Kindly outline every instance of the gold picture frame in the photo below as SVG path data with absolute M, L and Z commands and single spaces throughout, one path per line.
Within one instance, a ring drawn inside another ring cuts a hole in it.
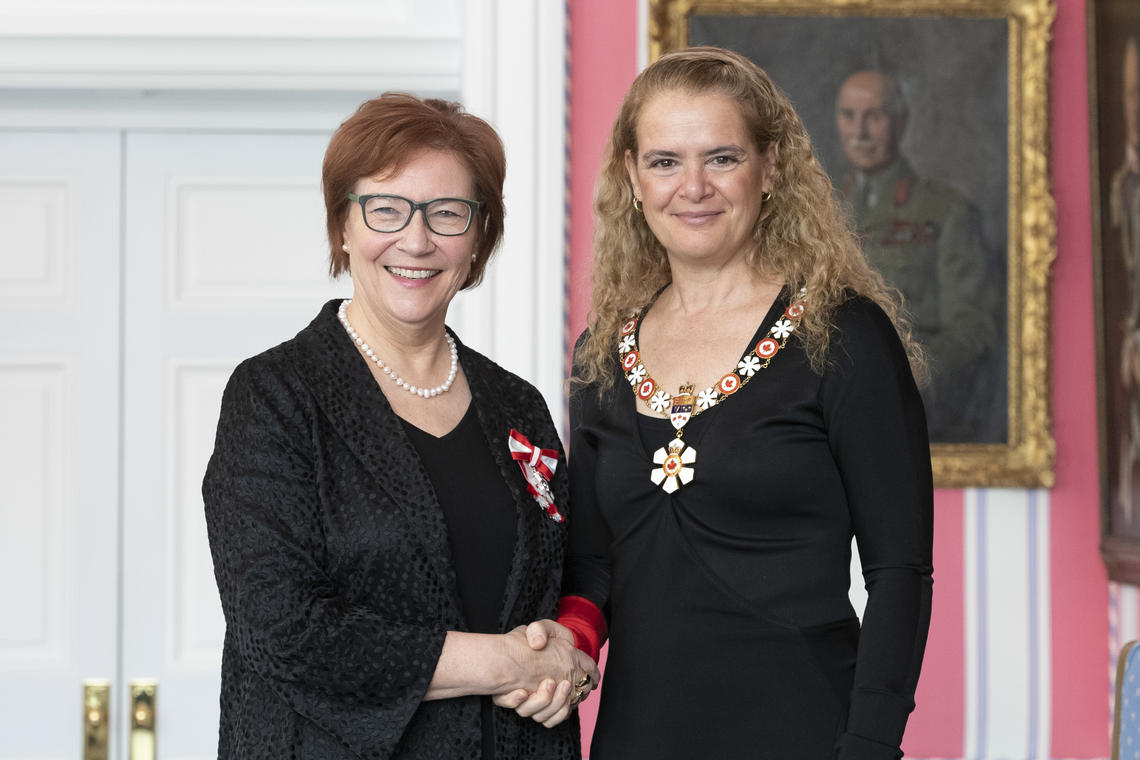
M 1135 429 L 1140 420 L 1140 387 L 1134 382 L 1125 383 L 1125 368 L 1137 364 L 1126 359 L 1125 343 L 1137 344 L 1136 314 L 1140 250 L 1136 236 L 1140 231 L 1140 172 L 1136 165 L 1136 153 L 1140 145 L 1140 105 L 1133 99 L 1140 90 L 1140 6 L 1130 0 L 1089 0 L 1087 7 L 1091 184 L 1100 479 L 1101 551 L 1110 580 L 1132 584 L 1140 583 L 1140 439 Z
M 911 78 L 925 85 L 922 102 L 912 102 L 903 150 L 917 145 L 919 156 L 910 160 L 920 174 L 920 162 L 961 179 L 946 184 L 980 193 L 977 202 L 967 201 L 989 231 L 987 272 L 996 271 L 989 318 L 997 336 L 974 377 L 989 397 L 977 407 L 978 426 L 939 439 L 932 424 L 932 462 L 936 487 L 1051 487 L 1054 482 L 1055 445 L 1051 429 L 1049 272 L 1056 253 L 1056 209 L 1049 180 L 1049 30 L 1056 13 L 1055 0 L 649 0 L 649 60 L 693 44 L 710 44 L 737 50 L 763 67 L 792 100 L 812 136 L 820 160 L 837 181 L 844 148 L 835 133 L 835 99 L 847 73 L 866 68 L 899 70 L 912 66 Z M 928 107 L 924 131 L 912 140 L 912 132 L 923 117 L 914 106 Z M 934 410 L 951 419 L 955 409 Z

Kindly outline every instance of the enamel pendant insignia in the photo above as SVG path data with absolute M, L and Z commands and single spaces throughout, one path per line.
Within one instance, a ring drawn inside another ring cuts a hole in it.
M 536 501 L 557 523 L 563 519 L 554 506 L 554 495 L 548 483 L 535 468 L 527 463 L 520 463 L 525 479 L 530 487 L 529 490 Z
M 678 395 L 673 396 L 670 416 L 670 420 L 677 433 L 676 437 L 665 446 L 654 452 L 653 463 L 658 466 L 651 471 L 650 478 L 653 483 L 662 487 L 665 492 L 671 494 L 694 479 L 695 471 L 694 465 L 697 454 L 695 448 L 688 446 L 682 441 L 683 429 L 692 416 L 694 405 L 693 385 L 682 386 Z
M 683 442 L 683 429 L 691 418 L 718 405 L 735 394 L 757 374 L 768 367 L 777 353 L 784 349 L 790 337 L 799 325 L 805 313 L 806 290 L 801 288 L 792 301 L 756 345 L 745 353 L 733 370 L 722 376 L 718 382 L 695 395 L 693 385 L 682 386 L 676 396 L 670 396 L 649 373 L 641 358 L 638 346 L 638 325 L 647 308 L 633 315 L 620 329 L 617 348 L 622 370 L 635 395 L 657 416 L 669 410 L 669 418 L 676 431 L 676 437 L 653 453 L 654 468 L 650 474 L 651 481 L 670 495 L 692 481 L 695 475 L 696 450 Z
M 694 407 L 693 385 L 686 385 L 681 388 L 679 393 L 672 398 L 672 405 L 670 415 L 670 420 L 673 426 L 676 430 L 681 431 L 688 422 L 692 415 Z
M 653 462 L 659 466 L 652 470 L 650 477 L 653 483 L 661 486 L 665 492 L 671 494 L 677 490 L 683 485 L 690 483 L 694 477 L 694 469 L 691 465 L 695 462 L 696 452 L 694 448 L 686 446 L 680 438 L 675 438 L 669 442 L 668 446 L 657 449 L 653 457 Z

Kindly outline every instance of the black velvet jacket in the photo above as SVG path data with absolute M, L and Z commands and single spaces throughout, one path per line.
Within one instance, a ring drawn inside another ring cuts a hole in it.
M 214 451 L 203 484 L 208 533 L 227 626 L 223 656 L 219 758 L 238 760 L 300 758 L 479 758 L 481 733 L 478 697 L 422 702 L 448 630 L 465 630 L 442 512 L 416 452 L 361 357 L 337 320 L 335 300 L 293 339 L 242 363 L 234 372 L 224 394 Z M 517 540 L 499 622 L 501 632 L 556 613 L 567 530 L 547 516 L 528 493 L 519 466 L 508 456 L 508 432 L 514 427 L 539 446 L 561 452 L 552 487 L 560 510 L 566 515 L 568 487 L 560 442 L 543 398 L 534 387 L 461 344 L 459 356 L 486 441 L 517 503 Z M 495 708 L 496 760 L 519 758 L 580 758 L 577 717 L 553 729 Z

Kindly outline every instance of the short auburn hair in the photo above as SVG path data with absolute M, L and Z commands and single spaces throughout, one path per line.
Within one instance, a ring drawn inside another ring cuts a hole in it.
M 470 172 L 475 199 L 481 203 L 473 228 L 477 237 L 474 262 L 463 288 L 470 288 L 481 282 L 487 264 L 502 238 L 505 211 L 502 196 L 506 163 L 503 145 L 497 133 L 486 121 L 464 111 L 460 104 L 439 99 L 422 99 L 403 92 L 387 92 L 363 103 L 333 134 L 325 154 L 322 170 L 322 189 L 325 203 L 331 275 L 335 277 L 350 269 L 349 256 L 342 250 L 344 225 L 348 214 L 357 205 L 347 198 L 360 178 L 398 173 L 413 156 L 425 149 L 453 153 Z

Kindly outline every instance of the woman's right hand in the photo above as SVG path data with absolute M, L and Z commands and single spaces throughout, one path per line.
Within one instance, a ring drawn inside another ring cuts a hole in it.
M 510 646 L 517 646 L 521 638 L 531 652 L 520 657 L 524 672 L 536 666 L 543 676 L 535 688 L 522 687 L 494 696 L 493 700 L 497 706 L 515 710 L 521 717 L 529 717 L 549 728 L 565 720 L 573 709 L 599 682 L 600 674 L 593 660 L 575 647 L 573 633 L 553 620 L 538 620 L 525 627 L 519 627 L 507 635 Z M 559 669 L 554 671 L 548 670 L 551 665 Z

